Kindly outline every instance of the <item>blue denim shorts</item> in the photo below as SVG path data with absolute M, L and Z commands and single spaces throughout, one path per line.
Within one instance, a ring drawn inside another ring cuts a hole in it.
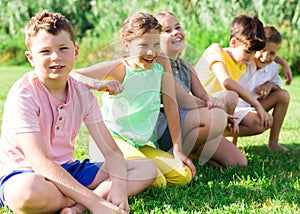
M 84 186 L 89 186 L 87 185 L 91 184 L 100 168 L 102 166 L 103 162 L 98 162 L 92 163 L 88 160 L 90 159 L 86 159 L 81 162 L 78 159 L 74 162 L 69 164 L 65 164 L 61 165 L 64 169 L 70 173 L 76 180 Z M 4 192 L 5 182 L 9 179 L 15 175 L 25 173 L 34 173 L 34 171 L 32 170 L 14 170 L 9 174 L 2 178 L 0 182 L 0 207 L 5 206 L 4 197 Z
M 165 113 L 160 112 L 157 125 L 157 141 L 156 141 L 159 148 L 160 149 L 164 151 L 167 151 L 172 148 L 173 145 L 169 129 L 167 124 L 167 120 L 164 114 Z M 180 116 L 181 130 L 183 130 L 184 124 L 184 119 L 186 115 L 190 110 L 188 109 L 184 109 L 180 108 L 179 110 Z

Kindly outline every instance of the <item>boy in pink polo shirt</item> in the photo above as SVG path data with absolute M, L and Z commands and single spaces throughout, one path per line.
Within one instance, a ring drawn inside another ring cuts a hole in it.
M 85 209 L 95 213 L 125 213 L 129 212 L 128 196 L 136 194 L 151 185 L 155 180 L 157 172 L 153 162 L 147 159 L 141 159 L 125 161 L 121 152 L 104 124 L 97 100 L 87 87 L 73 79 L 69 74 L 78 55 L 78 47 L 75 43 L 75 35 L 69 21 L 59 13 L 52 13 L 45 10 L 33 16 L 25 28 L 26 42 L 27 48 L 26 55 L 34 70 L 26 74 L 14 84 L 9 93 L 5 104 L 0 149 L 0 205 L 9 207 L 15 213 L 52 213 L 61 211 L 63 213 L 82 213 Z M 90 134 L 105 157 L 105 163 L 92 163 L 87 159 L 81 162 L 75 159 L 73 154 L 76 137 L 83 120 Z M 102 84 L 102 89 L 115 93 L 122 91 L 122 87 L 116 80 Z

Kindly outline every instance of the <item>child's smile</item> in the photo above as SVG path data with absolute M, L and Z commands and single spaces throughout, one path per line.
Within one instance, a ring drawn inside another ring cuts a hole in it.
M 281 45 L 277 44 L 271 42 L 267 42 L 267 43 L 264 49 L 256 52 L 255 57 L 254 59 L 256 63 L 258 68 L 264 67 L 265 66 L 269 64 L 274 61 L 277 54 L 278 49 L 279 51 L 280 46 Z
M 77 55 L 77 48 L 71 41 L 68 32 L 62 31 L 56 35 L 53 35 L 45 31 L 41 30 L 37 34 L 34 39 L 31 46 L 31 51 L 27 51 L 26 55 L 31 64 L 34 65 L 35 69 L 40 77 L 43 83 L 50 79 L 61 79 L 65 81 L 67 78 L 69 73 L 73 67 L 73 64 L 76 59 Z
M 139 69 L 143 69 L 147 70 L 151 69 L 158 56 L 160 52 L 160 35 L 158 30 L 150 30 L 152 31 L 148 32 L 137 38 L 128 43 L 128 47 L 130 55 L 129 56 L 130 60 L 128 60 L 128 63 L 131 67 Z
M 161 17 L 160 23 L 162 24 L 161 41 L 162 50 L 170 57 L 175 60 L 183 50 L 185 47 L 185 33 L 177 19 L 173 16 L 169 15 L 162 18 Z

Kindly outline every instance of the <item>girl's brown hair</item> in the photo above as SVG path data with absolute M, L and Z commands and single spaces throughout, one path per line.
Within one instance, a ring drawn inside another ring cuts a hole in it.
M 127 17 L 127 18 L 124 22 L 121 29 L 121 39 L 123 44 L 121 45 L 123 46 L 120 51 L 120 55 L 124 56 L 122 57 L 127 57 L 129 52 L 125 50 L 124 43 L 129 42 L 136 38 L 141 36 L 146 33 L 151 31 L 152 30 L 158 30 L 160 34 L 161 30 L 161 26 L 158 22 L 156 18 L 152 15 L 148 13 L 142 12 L 137 12 Z

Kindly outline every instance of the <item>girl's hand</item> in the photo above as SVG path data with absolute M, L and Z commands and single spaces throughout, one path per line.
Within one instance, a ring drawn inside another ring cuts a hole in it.
M 193 179 L 196 174 L 196 169 L 191 159 L 190 160 L 187 156 L 180 152 L 177 152 L 177 154 L 174 154 L 174 158 L 181 162 L 183 167 L 185 168 L 187 166 L 189 167 L 192 173 L 192 175 Z
M 209 109 L 211 109 L 213 106 L 213 100 L 214 98 L 207 93 L 203 94 L 199 97 L 200 100 L 206 103 L 206 107 Z
M 122 210 L 129 212 L 130 211 L 130 207 L 128 203 L 128 197 L 126 191 L 126 187 L 124 188 L 121 187 L 125 185 L 122 185 L 118 186 L 118 184 L 113 183 L 110 190 L 106 200 L 112 203 L 118 207 Z
M 120 82 L 116 80 L 110 80 L 108 81 L 98 81 L 94 83 L 94 87 L 93 88 L 99 91 L 105 91 L 109 92 L 110 95 L 116 95 L 122 92 L 124 89 L 123 85 Z

